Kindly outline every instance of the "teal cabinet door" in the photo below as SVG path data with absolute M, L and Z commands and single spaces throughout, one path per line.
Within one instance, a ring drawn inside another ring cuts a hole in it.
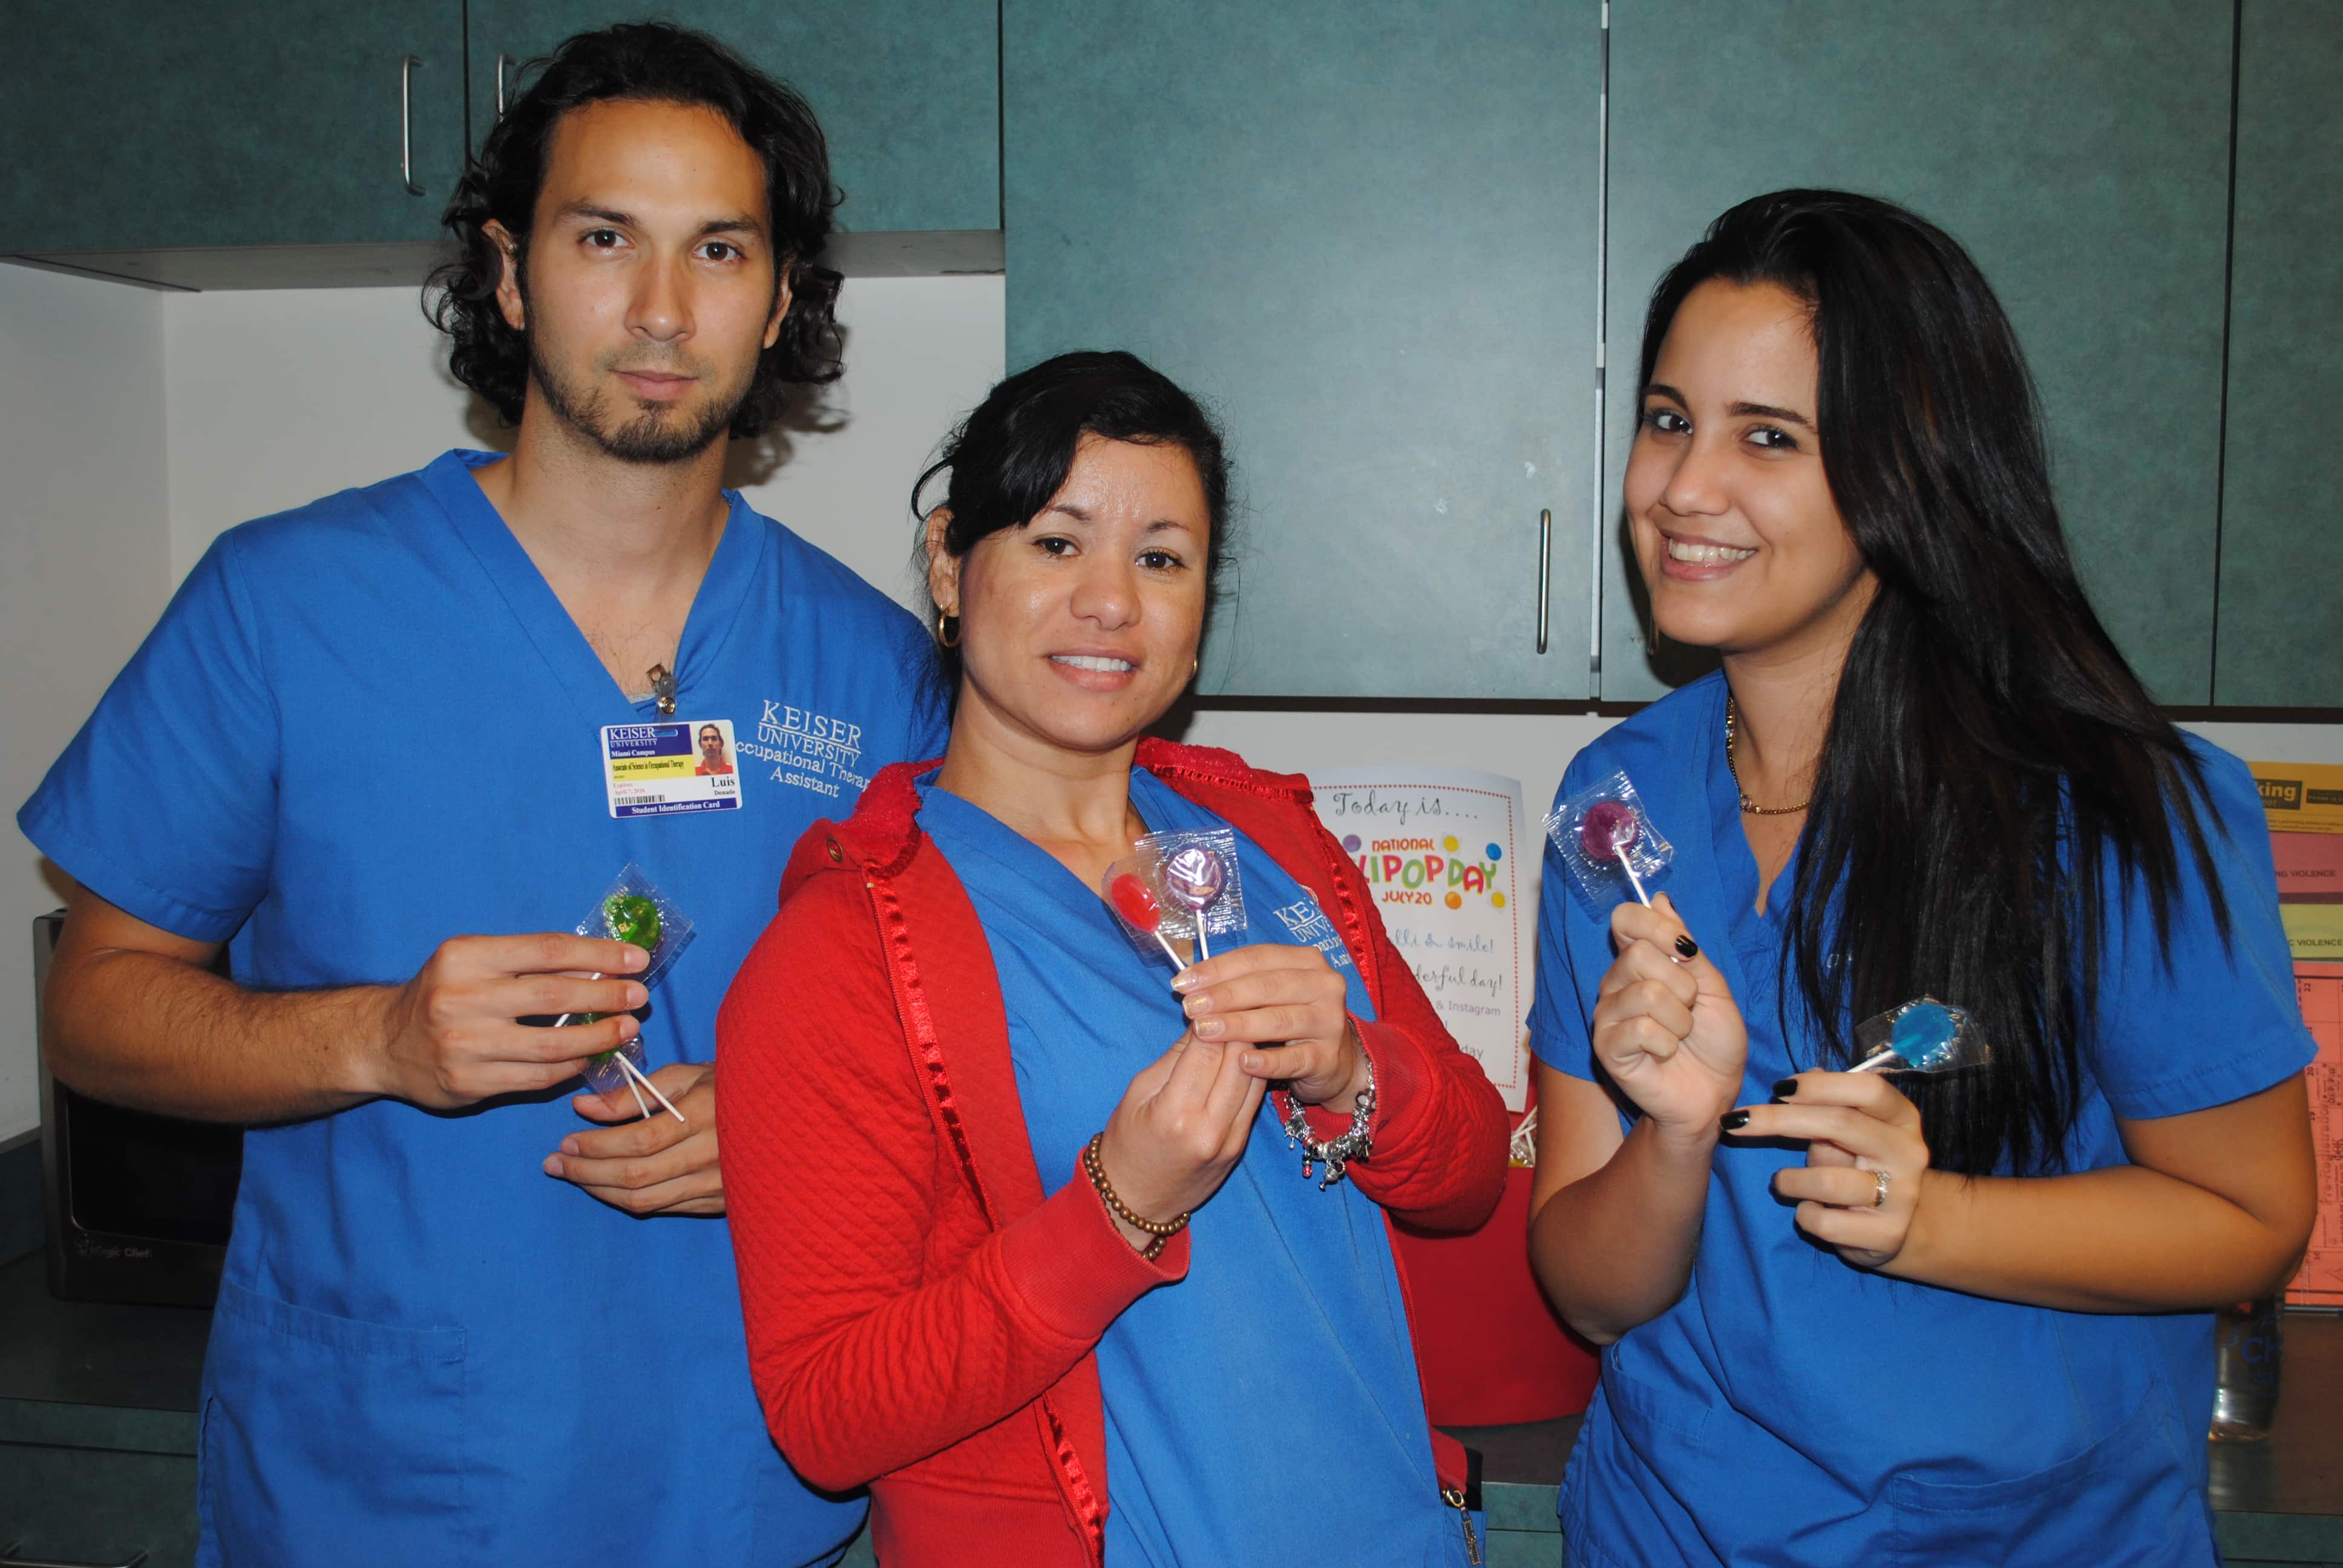
M 2336 0 L 2244 0 L 2238 78 L 2236 192 L 2215 701 L 2235 705 L 2343 707 L 2343 528 L 2335 518 L 2335 462 L 2343 447 L 2343 4 Z
M 996 230 L 1000 223 L 998 13 L 996 0 L 692 0 L 652 8 L 606 0 L 470 0 L 471 126 L 476 145 L 493 123 L 501 96 L 509 98 L 521 66 L 577 33 L 651 15 L 705 31 L 796 88 L 814 108 L 829 140 L 834 181 L 845 192 L 839 225 L 851 231 Z
M 1212 693 L 1360 698 L 1571 698 L 1589 694 L 1594 230 L 1600 31 L 1597 0 L 1491 0 L 1467 6 L 1409 0 L 1203 0 L 1175 5 L 1100 5 L 1089 0 L 1005 0 L 1003 20 L 1008 356 L 1012 369 L 1071 348 L 1129 348 L 1208 401 L 1226 424 L 1242 502 L 1236 594 L 1210 628 L 1201 686 Z M 1546 651 L 1537 649 L 1542 510 L 1553 514 Z
M 461 0 L 383 0 L 357 5 L 328 0 L 246 0 L 243 3 L 88 5 L 72 0 L 11 0 L 0 64 L 0 114 L 7 153 L 0 164 L 0 252 L 433 240 L 462 160 L 464 97 Z
M 1803 186 L 1848 188 L 1900 201 L 1949 230 L 1976 258 L 2016 326 L 2048 417 L 2058 500 L 2082 576 L 2101 618 L 2156 696 L 2166 703 L 2207 703 L 2210 694 L 2232 15 L 2230 0 L 1616 0 L 1612 8 L 1609 360 L 1614 370 L 1604 481 L 1613 512 L 1604 598 L 1604 699 L 1657 697 L 1682 665 L 1651 658 L 1617 511 L 1620 477 L 1634 427 L 1641 318 L 1656 279 L 1728 206 L 1770 189 Z

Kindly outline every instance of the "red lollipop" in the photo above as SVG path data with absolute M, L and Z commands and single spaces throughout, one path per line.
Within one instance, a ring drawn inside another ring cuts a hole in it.
M 1143 933 L 1155 933 L 1160 927 L 1161 909 L 1153 892 L 1136 873 L 1126 872 L 1113 878 L 1109 890 L 1111 900 L 1118 912 L 1128 923 Z
M 1578 826 L 1579 845 L 1590 860 L 1599 863 L 1614 859 L 1625 873 L 1639 901 L 1649 907 L 1650 901 L 1627 852 L 1641 836 L 1641 824 L 1634 809 L 1621 801 L 1607 799 L 1595 801 L 1587 808 Z
M 1186 968 L 1186 961 L 1161 931 L 1163 909 L 1155 890 L 1145 877 L 1135 871 L 1115 871 L 1111 869 L 1106 879 L 1105 892 L 1111 906 L 1132 932 L 1152 939 L 1172 962 L 1176 970 Z

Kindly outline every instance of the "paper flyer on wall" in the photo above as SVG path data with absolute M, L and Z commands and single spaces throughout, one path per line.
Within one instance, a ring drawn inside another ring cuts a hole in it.
M 1525 931 L 1521 866 L 1523 813 L 1522 785 L 1513 779 L 1467 770 L 1393 766 L 1312 769 L 1317 815 L 1364 873 L 1393 943 L 1409 963 L 1453 1036 L 1485 1070 L 1511 1111 L 1524 1110 L 1527 1095 L 1523 942 L 1534 938 L 1534 909 Z
M 2343 1309 L 2343 963 L 2297 961 L 2296 977 L 2304 1018 L 2318 1045 L 2318 1057 L 2306 1074 L 2320 1187 L 2317 1222 L 2302 1267 L 2285 1294 L 2291 1306 Z
M 2281 917 L 2292 956 L 2298 961 L 2343 962 L 2343 904 L 2328 903 L 2281 902 Z
M 2257 782 L 2270 829 L 2275 833 L 2343 834 L 2343 765 L 2252 761 L 2247 764 Z

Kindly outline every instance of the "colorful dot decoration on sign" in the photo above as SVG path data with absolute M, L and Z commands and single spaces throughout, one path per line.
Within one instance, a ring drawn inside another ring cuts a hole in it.
M 1444 900 L 1447 909 L 1457 910 L 1462 907 L 1462 898 L 1458 892 L 1451 891 L 1446 894 Z
M 1492 903 L 1493 908 L 1502 909 L 1507 904 L 1505 895 L 1500 891 L 1493 891 L 1491 895 Z
M 1449 836 L 1443 839 L 1443 847 L 1445 851 L 1453 853 L 1459 849 L 1459 841 L 1454 836 Z
M 1347 853 L 1357 854 L 1363 847 L 1363 839 L 1355 833 L 1344 837 L 1342 841 L 1343 848 Z
M 1484 847 L 1486 859 L 1493 862 L 1499 861 L 1503 859 L 1503 851 L 1500 846 L 1493 842 Z

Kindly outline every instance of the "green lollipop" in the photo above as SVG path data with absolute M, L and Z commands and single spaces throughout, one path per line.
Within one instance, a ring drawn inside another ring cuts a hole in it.
M 657 904 L 650 899 L 639 894 L 622 892 L 611 895 L 605 902 L 603 912 L 606 926 L 612 937 L 651 952 L 656 950 L 662 934 L 661 920 Z
M 606 927 L 616 939 L 644 949 L 648 952 L 655 950 L 661 936 L 661 921 L 658 907 L 651 900 L 639 894 L 618 893 L 606 900 L 603 911 Z M 574 1015 L 570 1021 L 580 1024 L 595 1022 L 609 1015 L 595 1012 Z M 608 1061 L 617 1055 L 617 1050 L 599 1053 L 589 1059 L 597 1063 Z
M 664 904 L 639 867 L 629 863 L 585 920 L 574 928 L 579 935 L 601 934 L 640 949 L 648 955 L 639 980 L 647 988 L 651 987 L 693 938 L 693 924 L 688 917 Z M 680 1121 L 682 1114 L 644 1071 L 640 1043 L 631 1041 L 588 1057 L 588 1082 L 605 1094 L 614 1088 L 608 1069 L 616 1068 L 634 1097 L 639 1110 L 649 1114 L 646 1093 Z M 612 1015 L 593 1012 L 564 1015 L 555 1025 L 596 1021 Z

